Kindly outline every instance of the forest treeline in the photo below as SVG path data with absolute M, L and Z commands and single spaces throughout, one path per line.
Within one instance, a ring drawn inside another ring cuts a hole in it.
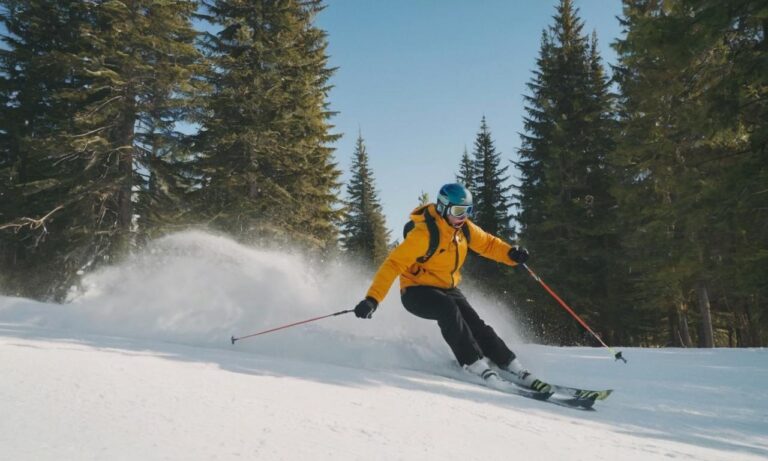
M 374 268 L 386 255 L 394 237 L 387 230 L 364 137 L 358 133 L 348 184 L 341 184 L 328 94 L 334 69 L 328 63 L 327 36 L 313 21 L 325 5 L 319 0 L 80 1 L 0 0 L 0 100 L 0 289 L 4 294 L 61 300 L 83 274 L 138 250 L 153 238 L 193 226 L 207 227 L 248 243 L 284 244 L 326 257 L 344 253 Z M 482 119 L 473 146 L 456 160 L 457 180 L 468 185 L 475 195 L 475 220 L 482 228 L 528 247 L 532 266 L 609 344 L 631 346 L 764 346 L 768 338 L 768 4 L 758 0 L 623 0 L 622 36 L 611 43 L 618 61 L 608 70 L 598 51 L 598 36 L 587 31 L 572 0 L 560 0 L 550 25 L 542 31 L 538 58 L 525 93 L 524 127 L 519 151 L 505 159 L 495 147 L 490 120 Z M 591 338 L 524 273 L 473 257 L 466 266 L 467 278 L 499 296 L 543 342 L 592 345 Z M 429 199 L 414 196 L 414 207 Z

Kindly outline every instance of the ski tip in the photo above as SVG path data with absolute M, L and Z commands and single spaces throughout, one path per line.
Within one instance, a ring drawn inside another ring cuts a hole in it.
M 608 390 L 595 391 L 587 390 L 579 390 L 573 395 L 576 399 L 587 400 L 603 400 L 609 397 L 614 390 L 610 389 Z
M 608 398 L 612 393 L 613 392 L 612 388 L 607 390 L 599 391 L 594 393 L 593 395 L 590 395 L 587 397 L 593 400 L 604 400 Z

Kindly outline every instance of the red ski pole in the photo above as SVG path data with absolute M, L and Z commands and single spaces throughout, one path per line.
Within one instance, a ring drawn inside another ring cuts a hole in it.
M 622 356 L 622 352 L 616 352 L 610 347 L 587 325 L 585 321 L 580 318 L 545 282 L 531 269 L 524 263 L 521 264 L 538 283 L 573 317 L 607 349 L 613 354 L 616 360 L 621 360 L 627 364 L 627 360 Z
M 277 327 L 267 330 L 239 337 L 231 336 L 231 342 L 233 345 L 237 341 L 248 338 L 272 332 L 303 324 L 315 321 L 334 316 L 345 314 L 354 311 L 354 309 L 349 310 L 345 310 L 330 314 L 297 322 Z

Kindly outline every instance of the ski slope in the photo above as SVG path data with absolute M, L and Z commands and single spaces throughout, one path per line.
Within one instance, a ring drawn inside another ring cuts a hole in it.
M 157 241 L 150 250 L 121 265 L 86 276 L 83 291 L 72 291 L 69 303 L 58 305 L 0 295 L 0 460 L 396 460 L 663 460 L 768 460 L 768 352 L 762 349 L 622 349 L 629 363 L 616 362 L 602 349 L 549 347 L 530 344 L 524 330 L 498 311 L 496 303 L 466 289 L 471 301 L 533 371 L 552 382 L 617 390 L 590 413 L 504 394 L 470 383 L 455 365 L 434 324 L 413 317 L 400 306 L 394 289 L 370 321 L 344 315 L 231 344 L 229 337 L 350 308 L 366 290 L 369 274 L 348 264 L 310 263 L 297 254 L 243 247 L 225 238 L 191 231 Z

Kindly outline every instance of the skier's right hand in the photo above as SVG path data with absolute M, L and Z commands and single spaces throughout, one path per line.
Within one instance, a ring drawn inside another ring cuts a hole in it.
M 371 318 L 379 303 L 372 297 L 367 297 L 357 304 L 357 305 L 354 309 L 355 314 L 358 318 L 362 318 L 369 319 Z

